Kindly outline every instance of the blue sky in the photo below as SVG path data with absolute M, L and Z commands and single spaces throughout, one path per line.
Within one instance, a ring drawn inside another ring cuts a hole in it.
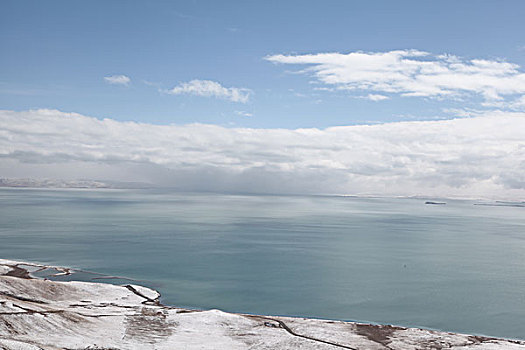
M 339 89 L 342 85 L 330 85 L 316 77 L 314 72 L 302 72 L 311 65 L 271 62 L 264 58 L 273 55 L 296 55 L 328 53 L 348 54 L 352 52 L 385 53 L 394 50 L 416 50 L 428 52 L 431 56 L 421 58 L 426 60 L 442 54 L 454 55 L 468 63 L 473 59 L 511 62 L 522 72 L 525 65 L 525 38 L 524 34 L 525 1 L 307 1 L 141 1 L 3 1 L 0 5 L 2 54 L 0 58 L 0 105 L 2 109 L 15 110 L 46 108 L 123 121 L 130 120 L 158 124 L 206 123 L 230 127 L 275 128 L 327 127 L 332 126 L 454 117 L 453 109 L 487 110 L 486 100 L 475 90 L 461 96 L 403 96 L 403 91 L 389 92 L 365 89 Z M 194 80 L 213 81 L 225 88 L 250 89 L 247 102 L 232 101 L 227 96 L 207 97 L 188 93 L 170 94 L 166 91 Z M 126 75 L 131 81 L 127 84 L 109 84 L 103 77 Z M 365 96 L 380 95 L 388 99 L 372 101 Z M 520 97 L 520 90 L 508 98 Z

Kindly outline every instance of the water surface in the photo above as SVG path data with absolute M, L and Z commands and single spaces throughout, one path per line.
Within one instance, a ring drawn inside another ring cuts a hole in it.
M 291 315 L 348 320 L 357 320 L 524 339 L 525 335 L 525 208 L 509 207 L 475 206 L 476 202 L 446 200 L 447 205 L 425 205 L 423 199 L 396 199 L 308 196 L 264 196 L 170 193 L 148 190 L 58 190 L 2 189 L 0 193 L 0 257 L 73 267 L 143 280 L 145 284 L 161 291 L 164 303 L 185 307 L 218 308 L 227 311 L 279 315 Z

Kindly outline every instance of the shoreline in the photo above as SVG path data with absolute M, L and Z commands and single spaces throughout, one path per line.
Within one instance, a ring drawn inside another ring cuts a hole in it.
M 525 349 L 525 341 L 454 333 L 418 328 L 294 317 L 254 315 L 231 313 L 215 310 L 196 310 L 164 305 L 160 303 L 160 292 L 135 284 L 116 285 L 108 283 L 69 281 L 56 281 L 38 278 L 37 274 L 47 270 L 55 276 L 68 276 L 78 270 L 32 263 L 0 259 L 0 348 L 15 349 L 166 349 L 183 346 L 188 349 L 244 349 L 248 348 L 265 349 L 292 348 L 313 349 L 427 349 Z M 117 276 L 105 277 L 123 279 Z
M 340 198 L 371 199 L 411 199 L 425 201 L 425 200 L 456 201 L 489 203 L 505 202 L 522 204 L 525 203 L 522 196 L 511 197 L 503 196 L 447 196 L 426 194 L 384 195 L 373 193 L 354 193 L 350 194 L 340 193 L 300 193 L 246 192 L 197 191 L 185 190 L 169 187 L 105 187 L 74 187 L 18 186 L 8 186 L 0 184 L 0 189 L 13 190 L 42 190 L 57 191 L 66 190 L 87 192 L 91 191 L 96 192 L 140 191 L 151 191 L 166 190 L 172 193 L 184 194 L 217 195 L 246 196 L 273 196 L 296 197 L 317 197 Z

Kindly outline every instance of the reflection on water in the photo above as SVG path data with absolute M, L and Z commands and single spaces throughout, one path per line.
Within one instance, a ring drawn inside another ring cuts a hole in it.
M 119 276 L 145 281 L 140 283 L 161 290 L 163 303 L 187 307 L 212 308 L 249 313 L 304 316 L 336 319 L 369 321 L 525 339 L 525 209 L 518 206 L 476 206 L 475 202 L 446 200 L 447 205 L 425 205 L 426 200 L 340 197 L 258 196 L 164 193 L 160 191 L 132 190 L 49 190 L 3 189 L 0 193 L 0 257 L 73 267 L 119 277 L 97 281 L 123 284 L 134 283 Z M 52 278 L 66 280 L 98 277 L 86 271 L 70 276 L 64 275 Z

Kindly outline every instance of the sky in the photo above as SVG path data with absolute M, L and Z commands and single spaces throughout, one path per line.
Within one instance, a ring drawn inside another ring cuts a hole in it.
M 0 177 L 86 178 L 144 182 L 194 190 L 356 194 L 477 196 L 523 198 L 525 193 L 525 1 L 209 1 L 4 1 L 0 5 Z

